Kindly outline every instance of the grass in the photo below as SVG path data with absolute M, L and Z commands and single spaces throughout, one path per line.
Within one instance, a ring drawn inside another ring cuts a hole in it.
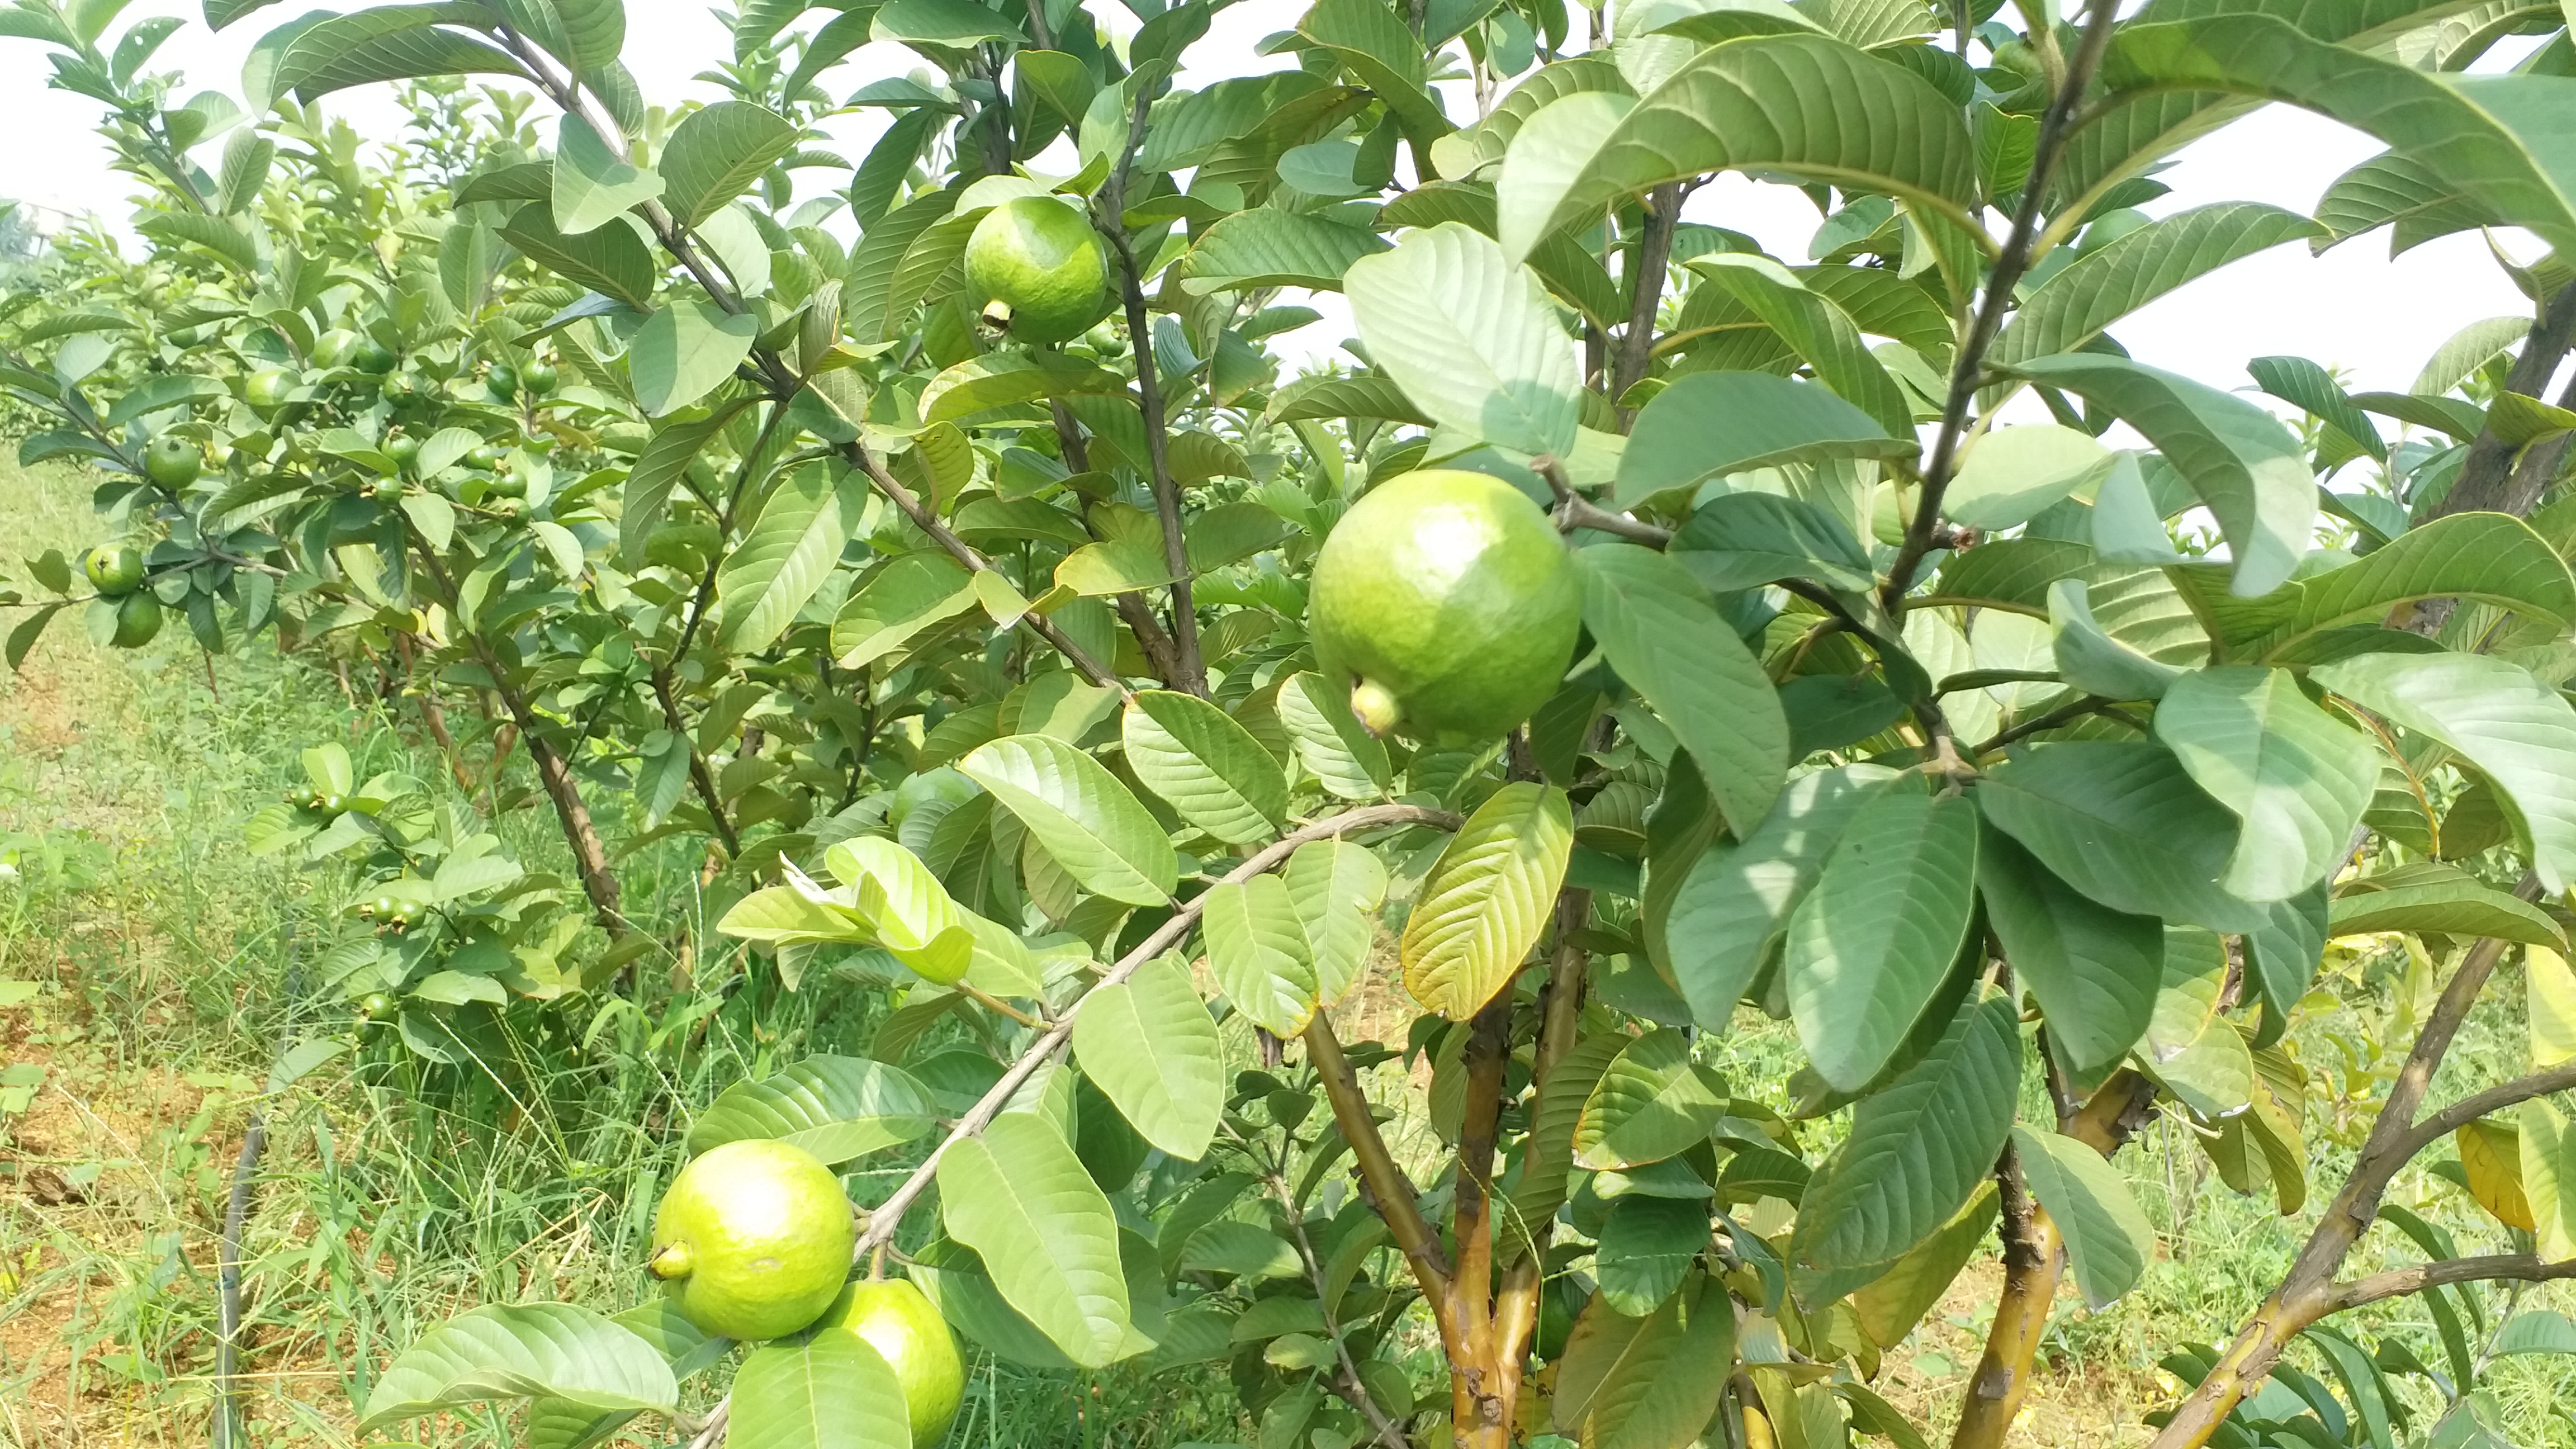
M 445 778 L 372 696 L 346 695 L 332 670 L 255 647 L 208 667 L 179 628 L 135 656 L 94 649 L 67 616 L 20 675 L 0 676 L 0 847 L 19 853 L 18 880 L 0 886 L 0 979 L 35 983 L 34 999 L 0 1009 L 0 1444 L 200 1444 L 210 1433 L 216 1259 L 230 1169 L 253 1110 L 270 1124 L 247 1245 L 245 1382 L 252 1444 L 353 1443 L 352 1400 L 400 1347 L 460 1308 L 495 1301 L 569 1297 L 612 1309 L 642 1298 L 641 1254 L 657 1192 L 680 1160 L 675 1129 L 727 1083 L 812 1050 L 864 1051 L 882 1016 L 875 992 L 778 992 L 773 975 L 699 949 L 696 862 L 677 847 L 625 863 L 627 887 L 666 939 L 620 1004 L 517 1013 L 514 1032 L 535 1051 L 490 1073 L 429 1071 L 380 1043 L 269 1090 L 281 1043 L 356 1034 L 347 1005 L 306 986 L 356 884 L 347 868 L 247 855 L 245 819 L 297 778 L 300 746 L 339 739 L 361 766 Z M 2176 1390 L 2156 1362 L 2176 1342 L 2221 1340 L 2286 1267 L 2367 1125 L 2368 1059 L 2349 1065 L 2337 1042 L 2362 1043 L 2428 996 L 2427 978 L 2387 952 L 2338 961 L 2341 1001 L 2304 1017 L 2292 1041 L 2304 1063 L 2333 1070 L 2346 1102 L 2309 1122 L 2311 1201 L 2291 1220 L 2217 1182 L 2183 1124 L 2160 1121 L 2119 1160 L 2162 1238 L 2141 1288 L 2101 1313 L 2062 1297 L 2020 1442 L 2105 1449 L 2145 1442 L 2143 1416 Z M 1133 1367 L 1085 1376 L 1029 1372 L 978 1357 L 953 1445 L 1156 1446 L 1254 1440 L 1218 1365 L 1152 1379 Z M 1988 1252 L 1883 1368 L 1880 1390 L 1939 1429 L 1956 1413 L 2001 1274 Z M 15 554 L 86 545 L 98 530 L 78 476 L 0 469 L 0 533 Z M 2522 1070 L 2519 982 L 2508 971 L 2469 1025 L 2433 1093 L 2441 1101 Z M 2514 1444 L 2574 1446 L 2564 1360 L 2520 1357 L 2490 1371 Z M 1752 1012 L 1702 1049 L 1737 1091 L 1785 1108 L 1794 1034 Z M 2484 1251 L 2506 1245 L 2463 1194 L 2419 1167 L 2391 1194 Z M 2339 1325 L 2439 1365 L 2439 1348 L 2420 1307 L 2400 1301 Z M 412 1424 L 401 1431 L 441 1445 L 515 1443 L 510 1417 L 497 1411 Z M 503 811 L 494 829 L 533 867 L 562 864 L 541 804 Z M 1401 1041 L 1404 1012 L 1389 988 L 1342 1011 L 1348 1035 Z M 2411 1259 L 2410 1246 L 2382 1227 L 2356 1271 Z M 2438 1401 L 2425 1380 L 2396 1375 L 2423 1432 Z M 2555 1290 L 2520 1295 L 2521 1306 L 2571 1304 Z M 723 1387 L 714 1376 L 689 1387 L 700 1404 Z

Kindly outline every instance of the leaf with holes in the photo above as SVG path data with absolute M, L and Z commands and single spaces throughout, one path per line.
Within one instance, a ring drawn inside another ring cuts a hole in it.
M 1539 938 L 1567 870 L 1573 843 L 1571 810 L 1565 792 L 1532 782 L 1505 784 L 1472 814 L 1450 841 L 1423 882 L 1401 938 L 1400 951 L 1406 987 L 1418 1002 L 1456 1021 L 1469 1017 L 1507 985 Z

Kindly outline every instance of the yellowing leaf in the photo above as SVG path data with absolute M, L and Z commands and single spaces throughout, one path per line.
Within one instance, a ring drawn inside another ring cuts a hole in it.
M 2542 946 L 2528 946 L 2525 953 L 2526 994 L 2531 1063 L 2534 1068 L 2547 1068 L 2576 1058 L 2576 976 L 2563 956 Z
M 2534 1230 L 2533 1210 L 2521 1183 L 2520 1134 L 2509 1124 L 2482 1119 L 2466 1123 L 2453 1134 L 2472 1197 L 2501 1223 L 2525 1231 Z
M 1571 809 L 1562 790 L 1517 781 L 1498 790 L 1461 826 L 1427 876 L 1401 938 L 1400 951 L 1406 987 L 1416 1000 L 1456 1021 L 1469 1017 L 1506 986 L 1538 940 L 1567 869 L 1573 842 Z

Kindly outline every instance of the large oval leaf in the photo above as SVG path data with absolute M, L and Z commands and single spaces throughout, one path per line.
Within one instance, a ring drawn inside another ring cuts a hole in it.
M 1931 1002 L 1958 954 L 1974 904 L 1978 833 L 1976 809 L 1964 796 L 1934 798 L 1913 790 L 1890 790 L 1862 805 L 1789 923 L 1784 945 L 1783 978 L 1798 1033 L 1818 1074 L 1840 1091 L 1859 1091 L 1880 1073 Z
M 477 1400 L 547 1396 L 596 1410 L 669 1410 L 677 1404 L 677 1386 L 668 1364 L 649 1343 L 624 1326 L 573 1304 L 540 1303 L 478 1308 L 458 1316 L 416 1341 L 384 1372 L 368 1395 L 361 1431 Z
M 2020 1074 L 2020 1039 L 2013 1005 L 2000 997 L 1967 1002 L 1936 1045 L 1915 1066 L 1857 1106 L 1849 1139 L 1812 1181 L 1802 1199 L 1793 1248 L 1799 1259 L 1819 1268 L 1863 1268 L 1891 1262 L 1949 1222 L 1993 1167 L 2012 1124 Z
M 1491 239 L 1454 221 L 1410 234 L 1394 251 L 1352 263 L 1343 282 L 1358 329 L 1372 359 L 1435 421 L 1474 438 L 1523 453 L 1564 455 L 1575 447 L 1582 385 L 1572 347 L 1537 279 Z
M 856 836 L 826 848 L 825 863 L 851 895 L 853 907 L 868 920 L 877 943 L 917 973 L 939 984 L 952 984 L 966 974 L 972 962 L 976 931 L 928 865 L 901 844 L 882 836 Z
M 1195 1161 L 1204 1155 L 1223 1108 L 1225 1079 L 1216 1026 L 1184 969 L 1167 957 L 1146 963 L 1125 981 L 1102 984 L 1083 998 L 1071 1035 L 1077 1061 L 1086 1077 L 1101 1088 L 1140 1134 L 1172 1157 Z
M 1576 550 L 1585 622 L 1623 679 L 1642 695 L 1695 759 L 1709 792 L 1738 833 L 1746 833 L 1769 812 L 1786 776 L 1790 732 L 1777 692 L 1761 665 L 1717 611 L 1686 567 L 1664 554 L 1629 544 L 1609 544 Z
M 2136 1044 L 2148 1025 L 2163 972 L 2164 931 L 2157 919 L 2115 912 L 2066 887 L 2007 837 L 1996 831 L 1981 840 L 1977 885 L 1991 926 L 2018 981 L 2038 1002 L 2048 1027 L 2050 1048 L 2072 1072 L 2084 1078 L 2115 1063 Z
M 1232 845 L 1254 844 L 1272 839 L 1288 816 L 1288 787 L 1278 764 L 1244 727 L 1214 705 L 1190 695 L 1165 691 L 1142 691 L 1127 704 L 1122 729 L 1126 758 L 1139 781 L 1169 804 L 1185 821 Z
M 1315 673 L 1307 670 L 1283 682 L 1276 697 L 1278 719 L 1292 741 L 1299 762 L 1330 794 L 1345 800 L 1369 800 L 1383 796 L 1391 779 L 1391 767 L 1385 744 L 1367 733 L 1353 714 L 1346 696 L 1338 694 Z
M 1319 1004 L 1330 1007 L 1356 983 L 1374 939 L 1374 915 L 1384 900 L 1388 882 L 1386 869 L 1373 852 L 1353 842 L 1337 838 L 1309 842 L 1296 849 L 1281 877 L 1302 929 Z
M 729 652 L 757 652 L 775 641 L 819 590 L 857 526 L 865 503 L 863 477 L 818 463 L 796 468 L 773 491 L 747 537 L 727 556 L 718 571 L 719 643 Z
M 2327 935 L 2341 937 L 2392 931 L 2505 940 L 2554 950 L 2565 947 L 2564 931 L 2548 912 L 2485 884 L 2458 868 L 2434 862 L 2416 862 L 2348 882 L 2330 903 Z
M 2532 847 L 2532 868 L 2552 895 L 2564 892 L 2576 874 L 2576 707 L 2518 665 L 2491 656 L 2447 653 L 2365 655 L 2316 668 L 2315 682 L 2402 727 L 2425 735 L 2453 749 L 2492 781 L 2513 808 Z
M 2183 673 L 2171 681 L 2154 715 L 2154 732 L 2202 789 L 2239 818 L 2242 829 L 2218 884 L 2230 893 L 2251 901 L 2281 900 L 2314 884 L 2341 865 L 2377 779 L 2379 753 L 2370 740 L 2309 701 L 2287 670 L 2214 666 Z
M 1627 1168 L 1665 1160 L 1704 1140 L 1726 1109 L 1727 1095 L 1713 1074 L 1691 1061 L 1689 1041 L 1673 1028 L 1659 1028 L 1629 1043 L 1603 1071 L 1585 1098 L 1570 1139 L 1574 1165 L 1595 1170 Z
M 2168 750 L 2148 742 L 2071 741 L 2042 745 L 1992 771 L 1974 792 L 1982 813 L 2063 880 L 2110 909 L 2233 932 L 2261 930 L 2268 922 L 2263 910 L 2226 893 L 2216 884 L 2233 849 L 2234 819 L 2196 787 Z
M 2256 404 L 2184 377 L 2107 354 L 2083 353 L 2028 360 L 2012 370 L 2034 382 L 2079 393 L 2134 426 L 2181 473 L 2218 522 L 2234 557 L 2231 591 L 2241 598 L 2259 597 L 2284 584 L 2309 550 L 2316 508 L 2316 487 L 2303 446 L 2286 427 Z
M 979 1136 L 956 1141 L 940 1155 L 937 1172 L 943 1223 L 952 1237 L 976 1250 L 1003 1298 L 1077 1364 L 1097 1368 L 1115 1359 L 1129 1328 L 1129 1308 L 1116 1220 L 1109 1204 L 1072 1149 L 1045 1119 L 1032 1113 L 1003 1113 Z
M 2001 365 L 2075 349 L 2123 316 L 2225 264 L 2291 240 L 2313 237 L 2319 230 L 2306 216 L 2256 202 L 2232 202 L 2192 209 L 2148 223 L 2057 270 L 2027 298 L 1997 339 L 1988 359 Z
M 2155 1234 L 2123 1178 L 2097 1151 L 2072 1138 L 2016 1125 L 2011 1133 L 2029 1192 L 2055 1221 L 2063 1237 L 2079 1289 L 2089 1305 L 2098 1311 L 2125 1294 L 2140 1278 L 2156 1247 Z
M 1080 885 L 1096 894 L 1137 906 L 1167 902 L 1177 882 L 1178 862 L 1164 832 L 1141 803 L 1106 768 L 1071 745 L 1044 735 L 1018 735 L 984 744 L 959 761 L 956 767 L 989 791 L 1026 825 L 1041 845 Z
M 832 1327 L 801 1341 L 779 1341 L 761 1346 L 746 1359 L 733 1382 L 726 1444 L 744 1449 L 873 1449 L 911 1443 L 911 1429 L 902 1384 L 894 1369 L 866 1339 L 848 1329 Z
M 1539 938 L 1571 857 L 1573 834 L 1570 806 L 1563 791 L 1529 782 L 1514 782 L 1501 788 L 1474 812 L 1450 841 L 1424 881 L 1399 943 L 1406 987 L 1418 1002 L 1457 1021 L 1472 1015 L 1510 982 Z
M 1789 783 L 1757 829 L 1737 842 L 1716 844 L 1691 865 L 1663 918 L 1650 913 L 1645 925 L 1650 953 L 1661 950 L 1682 995 L 1703 1029 L 1724 1030 L 1739 998 L 1752 983 L 1783 930 L 1792 910 L 1810 889 L 1855 811 L 1899 776 L 1883 766 L 1857 765 L 1813 772 Z
M 1262 874 L 1241 882 L 1220 883 L 1207 891 L 1200 921 L 1210 969 L 1232 1005 L 1248 1019 L 1282 1037 L 1303 1031 L 1317 1004 L 1319 990 L 1298 913 L 1284 882 L 1276 874 Z
M 1632 105 L 1609 93 L 1573 94 L 1541 109 L 1513 136 L 1496 186 L 1503 244 L 1511 257 L 1524 257 L 1546 236 L 1628 194 L 1717 170 L 1754 169 L 1899 196 L 1934 207 L 1965 226 L 1977 197 L 1975 150 L 1959 110 L 1916 73 L 1821 36 L 1782 35 L 1742 40 L 1709 48 Z
M 1895 436 L 1864 410 L 1822 386 L 1758 372 L 1694 372 L 1674 379 L 1640 410 L 1617 467 L 1616 494 L 1621 503 L 1634 504 L 1658 493 L 1691 487 L 1705 480 L 1763 468 L 1836 459 L 1909 457 L 1918 449 L 1910 434 Z
M 691 1126 L 687 1144 L 693 1156 L 730 1141 L 760 1138 L 783 1140 L 806 1150 L 827 1164 L 838 1164 L 927 1134 L 941 1113 L 928 1089 L 899 1068 L 866 1058 L 820 1055 L 805 1057 L 763 1080 L 738 1082 L 725 1090 Z

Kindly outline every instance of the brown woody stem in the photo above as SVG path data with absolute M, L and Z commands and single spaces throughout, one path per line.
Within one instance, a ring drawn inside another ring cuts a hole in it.
M 1983 379 L 1985 355 L 1999 334 L 2021 277 L 2029 268 L 2047 188 L 2062 157 L 2075 113 L 2108 45 L 2119 8 L 2115 0 L 2094 0 L 2081 46 L 2042 119 L 2031 166 L 2011 232 L 1994 265 L 1968 335 L 1954 359 L 1941 425 L 1923 474 L 1921 495 L 1880 597 L 1890 615 L 1900 612 L 1921 561 L 1934 547 L 1940 508 L 1967 428 L 1969 407 Z
M 2507 945 L 2493 938 L 2481 940 L 2467 952 L 2421 1029 L 2362 1147 L 2352 1172 L 2282 1281 L 2241 1328 L 2221 1358 L 2159 1432 L 2152 1449 L 2200 1449 L 2271 1370 L 2287 1341 L 2344 1305 L 2345 1289 L 2333 1281 L 2341 1265 L 2373 1221 L 2388 1184 L 2411 1157 L 2432 1139 L 2418 1132 L 2415 1117 L 2435 1072 Z M 2514 893 L 2526 902 L 2538 898 L 2538 878 L 2526 873 Z

